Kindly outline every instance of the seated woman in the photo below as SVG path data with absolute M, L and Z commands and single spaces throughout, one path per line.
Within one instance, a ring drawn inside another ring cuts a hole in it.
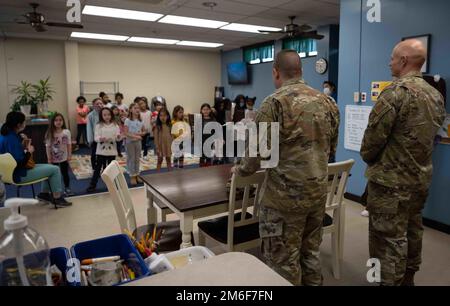
M 29 141 L 25 141 L 20 133 L 25 129 L 25 114 L 18 112 L 10 112 L 7 116 L 6 121 L 1 128 L 0 143 L 0 154 L 10 153 L 17 162 L 17 166 L 14 171 L 13 178 L 16 183 L 25 183 L 34 181 L 45 177 L 49 178 L 50 186 L 54 196 L 50 197 L 48 182 L 42 182 L 42 191 L 37 197 L 43 200 L 50 201 L 57 206 L 64 207 L 72 205 L 62 197 L 62 188 L 60 168 L 57 166 L 46 164 L 36 164 L 33 168 L 29 169 L 27 165 L 32 153 L 34 152 L 34 148 Z

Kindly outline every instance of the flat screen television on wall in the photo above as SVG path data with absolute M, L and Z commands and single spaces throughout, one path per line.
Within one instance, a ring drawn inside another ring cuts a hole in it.
M 243 62 L 240 62 L 236 63 L 232 63 L 228 64 L 227 68 L 228 74 L 228 83 L 231 85 L 237 85 L 248 84 L 249 82 L 247 63 Z

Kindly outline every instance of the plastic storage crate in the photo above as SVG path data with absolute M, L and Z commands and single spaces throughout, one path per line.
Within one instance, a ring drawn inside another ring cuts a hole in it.
M 120 256 L 135 273 L 135 279 L 132 281 L 143 278 L 151 274 L 143 259 L 134 246 L 128 236 L 122 234 L 79 243 L 72 246 L 71 251 L 72 257 L 81 261 L 85 259 L 114 256 Z M 117 284 L 118 285 L 130 282 L 130 281 Z

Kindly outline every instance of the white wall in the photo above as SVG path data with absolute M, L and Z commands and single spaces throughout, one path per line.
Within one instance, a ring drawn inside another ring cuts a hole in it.
M 0 39 L 0 122 L 3 122 L 9 109 L 9 103 L 7 83 L 6 63 L 5 58 L 5 41 Z
M 22 80 L 33 82 L 51 75 L 51 82 L 54 86 L 55 91 L 54 100 L 49 106 L 50 110 L 56 110 L 64 114 L 73 128 L 74 124 L 76 99 L 80 92 L 79 81 L 119 81 L 120 90 L 125 96 L 126 104 L 130 103 L 137 96 L 146 96 L 150 98 L 156 95 L 162 95 L 167 99 L 170 112 L 176 104 L 184 105 L 186 112 L 199 112 L 200 105 L 205 102 L 212 103 L 214 98 L 214 87 L 220 85 L 220 76 L 221 72 L 220 53 L 216 52 L 206 52 L 202 50 L 183 50 L 137 47 L 131 47 L 58 41 L 11 38 L 0 42 L 0 123 L 4 120 L 14 96 L 8 91 Z M 74 136 L 76 127 L 72 129 Z
M 194 51 L 166 49 L 131 47 L 85 44 L 79 44 L 80 81 L 118 81 L 120 90 L 125 96 L 125 100 L 127 104 L 131 103 L 136 96 L 147 96 L 150 100 L 153 96 L 160 95 L 165 96 L 170 111 L 178 104 L 183 105 L 186 112 L 198 112 L 202 103 L 212 103 L 214 98 L 214 87 L 220 85 L 220 54 L 215 52 Z
M 50 76 L 50 80 L 56 92 L 53 96 L 53 101 L 49 104 L 49 108 L 60 112 L 67 116 L 67 103 L 66 86 L 65 65 L 64 42 L 58 41 L 9 38 L 0 43 L 0 50 L 3 49 L 0 53 L 0 86 L 1 110 L 0 117 L 1 121 L 3 121 L 15 97 L 10 91 L 14 86 L 19 84 L 22 80 L 34 83 L 41 79 L 44 79 Z M 6 95 L 1 92 L 6 90 Z

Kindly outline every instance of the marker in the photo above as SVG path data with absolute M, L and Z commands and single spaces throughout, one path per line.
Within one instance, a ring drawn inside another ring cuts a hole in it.
M 120 256 L 109 256 L 111 257 L 107 257 L 95 258 L 82 260 L 81 264 L 84 265 L 90 265 L 94 263 L 108 262 L 112 261 L 116 261 L 120 260 Z

